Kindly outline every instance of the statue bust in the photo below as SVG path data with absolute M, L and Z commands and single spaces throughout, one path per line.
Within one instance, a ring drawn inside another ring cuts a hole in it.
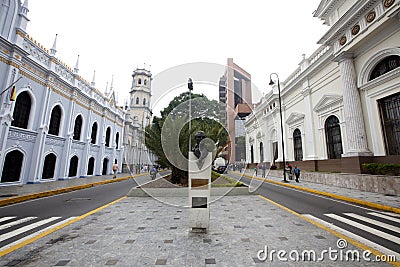
M 206 134 L 202 131 L 198 131 L 195 135 L 196 144 L 195 146 L 192 150 L 194 154 L 198 159 L 197 164 L 200 170 L 202 168 L 204 161 L 204 160 L 207 156 L 209 152 L 213 152 L 215 150 L 215 146 L 214 141 L 208 138 L 206 138 Z

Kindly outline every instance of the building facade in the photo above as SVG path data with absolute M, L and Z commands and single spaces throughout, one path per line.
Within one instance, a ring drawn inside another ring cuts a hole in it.
M 79 75 L 79 60 L 73 70 L 56 57 L 56 38 L 53 46 L 49 51 L 32 39 L 26 32 L 26 27 L 29 22 L 27 0 L 23 4 L 18 0 L 9 0 L 2 4 L 0 18 L 0 88 L 1 92 L 0 103 L 0 153 L 1 185 L 33 183 L 112 173 L 112 166 L 116 161 L 121 169 L 123 153 L 122 139 L 124 127 L 125 112 L 116 106 L 114 91 L 102 94 L 95 86 L 95 79 L 90 83 Z
M 364 1 L 331 0 L 321 2 L 313 15 L 330 27 L 319 42 L 322 46 L 308 58 L 304 56 L 298 67 L 280 86 L 281 92 L 285 153 L 286 161 L 294 162 L 305 170 L 322 171 L 337 171 L 347 173 L 361 173 L 361 163 L 400 163 L 400 2 L 396 0 Z M 281 141 L 278 89 L 276 85 L 261 99 L 261 103 L 248 118 L 246 122 L 246 148 L 248 152 L 247 163 L 263 163 L 280 165 L 283 160 Z
M 231 163 L 243 161 L 246 159 L 245 146 L 245 142 L 239 141 L 244 138 L 244 124 L 242 120 L 251 113 L 252 109 L 251 75 L 243 69 L 233 62 L 233 58 L 229 58 L 228 57 L 224 75 L 219 79 L 219 99 L 221 107 L 221 122 L 225 123 L 225 126 L 229 134 L 229 144 L 227 149 L 229 162 Z

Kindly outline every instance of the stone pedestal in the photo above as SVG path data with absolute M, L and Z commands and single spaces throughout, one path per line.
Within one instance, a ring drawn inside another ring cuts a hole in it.
M 210 215 L 210 209 L 209 205 L 210 203 L 211 181 L 211 173 L 212 153 L 208 153 L 208 154 L 204 160 L 202 167 L 199 170 L 198 164 L 198 160 L 193 152 L 189 152 L 189 221 L 189 227 L 192 232 L 207 232 L 209 227 Z

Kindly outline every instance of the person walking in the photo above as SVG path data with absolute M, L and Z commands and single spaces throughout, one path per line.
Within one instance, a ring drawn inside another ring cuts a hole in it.
M 266 164 L 262 164 L 261 169 L 262 167 L 262 178 L 265 178 L 266 172 Z
M 115 160 L 115 162 L 113 166 L 112 165 L 112 169 L 114 173 L 113 179 L 114 178 L 118 177 L 116 175 L 119 168 L 117 162 L 117 160 Z
M 298 182 L 299 182 L 300 172 L 300 170 L 297 166 L 296 164 L 293 170 L 293 172 L 295 176 L 295 181 Z

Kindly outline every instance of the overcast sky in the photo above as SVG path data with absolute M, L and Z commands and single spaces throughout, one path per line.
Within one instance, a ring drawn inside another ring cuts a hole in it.
M 55 35 L 58 34 L 56 57 L 74 69 L 78 53 L 80 55 L 79 74 L 90 82 L 96 69 L 96 87 L 103 91 L 114 74 L 114 88 L 118 93 L 120 104 L 128 97 L 132 81 L 131 75 L 136 66 L 150 68 L 154 77 L 166 70 L 184 64 L 196 62 L 204 62 L 225 65 L 227 57 L 232 57 L 236 63 L 251 74 L 254 85 L 263 93 L 269 90 L 268 82 L 270 73 L 274 72 L 278 73 L 281 81 L 285 80 L 298 66 L 304 52 L 308 57 L 320 46 L 316 43 L 328 29 L 318 18 L 314 18 L 312 14 L 317 8 L 320 0 L 263 1 L 259 0 L 240 1 L 230 0 L 206 0 L 200 1 L 184 0 L 148 0 L 144 1 L 126 0 L 101 1 L 96 0 L 30 0 L 29 5 L 29 15 L 28 34 L 49 50 L 53 43 Z

